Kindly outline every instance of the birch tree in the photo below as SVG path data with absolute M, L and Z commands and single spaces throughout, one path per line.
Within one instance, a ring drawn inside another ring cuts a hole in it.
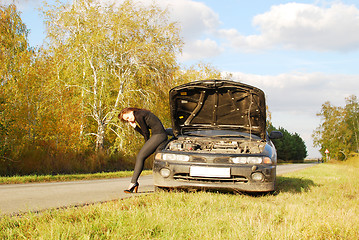
M 318 128 L 314 131 L 313 136 L 315 146 L 321 147 L 320 151 L 323 156 L 326 149 L 330 150 L 330 156 L 339 159 L 346 159 L 346 158 L 350 152 L 358 152 L 359 118 L 359 104 L 356 95 L 346 98 L 346 103 L 345 107 L 337 107 L 332 105 L 328 102 L 324 103 L 320 112 L 317 116 L 321 117 L 322 122 Z
M 7 154 L 13 149 L 22 144 L 22 140 L 27 137 L 24 132 L 26 119 L 30 120 L 29 114 L 30 102 L 26 100 L 30 92 L 25 90 L 29 85 L 24 76 L 26 76 L 30 62 L 31 52 L 28 45 L 27 39 L 28 31 L 25 25 L 22 21 L 19 13 L 14 4 L 4 5 L 0 2 L 0 90 L 0 153 L 2 158 L 6 158 Z
M 55 5 L 46 5 L 43 11 L 47 28 L 48 51 L 56 63 L 58 84 L 68 88 L 76 89 L 78 96 L 71 101 L 78 101 L 78 107 L 83 109 L 83 126 L 77 130 L 79 134 L 91 135 L 95 137 L 94 142 L 97 150 L 104 150 L 106 136 L 111 128 L 120 138 L 125 134 L 116 130 L 115 122 L 119 109 L 131 104 L 143 107 L 152 107 L 157 91 L 167 88 L 174 72 L 177 68 L 176 56 L 181 50 L 182 43 L 179 34 L 179 30 L 176 24 L 168 20 L 168 12 L 155 6 L 143 6 L 133 1 L 126 1 L 121 4 L 111 3 L 105 4 L 101 1 L 89 0 L 77 0 L 70 4 L 63 4 L 59 2 Z
M 350 149 L 348 150 L 352 151 L 359 152 L 359 102 L 357 96 L 353 95 L 352 95 L 347 98 L 346 99 L 346 105 L 344 109 L 345 111 L 345 122 L 348 127 L 347 132 L 348 137 L 350 140 Z

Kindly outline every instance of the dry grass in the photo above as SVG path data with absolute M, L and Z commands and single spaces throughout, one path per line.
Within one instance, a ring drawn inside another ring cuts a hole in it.
M 133 175 L 133 171 L 119 171 L 115 172 L 106 172 L 90 174 L 68 174 L 46 175 L 34 175 L 22 176 L 4 177 L 0 177 L 0 184 L 17 184 L 21 183 L 44 182 L 50 182 L 69 181 L 86 180 L 103 179 L 116 178 L 125 177 L 129 177 Z M 152 170 L 145 170 L 140 174 L 145 175 L 152 174 Z
M 138 197 L 79 208 L 73 208 L 65 210 L 48 211 L 38 215 L 29 213 L 19 218 L 4 217 L 0 221 L 0 239 L 359 239 L 359 191 L 358 166 L 359 158 L 355 157 L 344 164 L 321 164 L 305 170 L 278 177 L 278 191 L 272 195 L 256 195 L 203 192 L 190 193 L 182 192 L 162 192 Z

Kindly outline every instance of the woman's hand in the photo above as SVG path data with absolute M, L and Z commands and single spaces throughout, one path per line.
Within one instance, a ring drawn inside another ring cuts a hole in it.
M 137 124 L 136 126 L 136 122 L 129 122 L 130 125 L 134 128 L 136 128 Z

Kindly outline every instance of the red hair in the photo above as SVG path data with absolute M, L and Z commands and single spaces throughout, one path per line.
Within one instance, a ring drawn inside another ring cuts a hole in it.
M 133 112 L 140 110 L 144 110 L 146 109 L 141 109 L 133 107 L 127 107 L 123 109 L 122 109 L 118 116 L 118 118 L 122 121 L 126 121 L 123 119 L 123 115 L 128 113 L 132 111 Z

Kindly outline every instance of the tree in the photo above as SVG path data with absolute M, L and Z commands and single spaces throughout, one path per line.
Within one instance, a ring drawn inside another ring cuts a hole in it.
M 294 133 L 292 136 L 292 138 L 294 143 L 295 149 L 292 158 L 294 160 L 301 160 L 305 159 L 306 156 L 307 158 L 307 151 L 305 143 L 298 133 Z
M 359 105 L 358 98 L 354 95 L 347 97 L 346 100 L 346 104 L 344 108 L 344 114 L 345 124 L 347 125 L 347 129 L 348 141 L 350 145 L 349 151 L 353 151 L 358 152 L 359 150 Z
M 125 133 L 116 124 L 116 118 L 119 108 L 140 102 L 143 107 L 152 107 L 157 93 L 168 89 L 169 82 L 178 66 L 176 62 L 176 54 L 181 51 L 182 42 L 179 36 L 179 30 L 176 24 L 169 22 L 168 12 L 155 6 L 146 7 L 132 1 L 126 1 L 121 4 L 102 4 L 98 1 L 92 0 L 78 0 L 71 4 L 64 5 L 59 2 L 53 6 L 46 5 L 44 13 L 48 30 L 49 51 L 57 64 L 57 82 L 65 87 L 76 89 L 78 95 L 73 99 L 83 111 L 83 127 L 76 130 L 80 133 L 96 136 L 95 145 L 97 150 L 103 150 L 107 133 L 111 130 L 121 139 L 126 138 Z
M 175 78 L 175 82 L 172 83 L 173 87 L 182 84 L 198 80 L 219 79 L 221 79 L 221 73 L 219 70 L 212 66 L 212 65 L 200 62 L 200 63 L 193 65 L 186 69 L 182 69 L 176 72 Z
M 27 57 L 29 51 L 27 39 L 28 35 L 28 31 L 25 25 L 22 21 L 19 13 L 16 8 L 15 4 L 4 5 L 0 4 L 0 51 L 0 63 L 1 61 L 0 70 L 1 86 L 4 86 L 7 82 L 12 80 L 16 77 L 19 72 L 23 67 L 23 60 L 28 58 Z
M 201 64 L 182 71 L 175 60 L 181 49 L 182 44 L 176 23 L 169 22 L 168 12 L 155 6 L 146 7 L 132 1 L 126 1 L 121 4 L 105 4 L 95 0 L 78 0 L 71 4 L 64 4 L 59 1 L 54 6 L 46 5 L 43 11 L 48 28 L 47 44 L 38 49 L 30 48 L 27 41 L 28 30 L 21 20 L 19 13 L 14 5 L 1 5 L 0 46 L 0 88 L 0 175 L 25 174 L 35 173 L 39 174 L 81 172 L 104 170 L 127 169 L 130 165 L 124 162 L 123 166 L 118 164 L 119 160 L 123 155 L 132 156 L 141 144 L 135 144 L 142 139 L 137 135 L 129 134 L 133 129 L 119 122 L 116 117 L 119 110 L 126 106 L 135 106 L 150 109 L 168 126 L 170 122 L 168 107 L 168 92 L 171 87 L 181 83 L 200 79 L 219 78 L 221 73 L 209 65 Z
M 333 106 L 328 102 L 323 103 L 321 111 L 316 115 L 321 117 L 322 122 L 318 128 L 313 133 L 314 145 L 320 147 L 320 152 L 324 157 L 326 148 L 330 151 L 330 156 L 335 157 L 333 158 L 344 160 L 349 153 L 353 151 L 358 151 L 359 119 L 359 104 L 356 96 L 352 95 L 346 99 L 346 103 L 345 107 L 339 107 Z
M 27 111 L 33 107 L 31 100 L 29 98 L 28 87 L 31 87 L 28 80 L 24 77 L 28 74 L 32 53 L 29 48 L 27 40 L 28 31 L 25 25 L 22 21 L 19 13 L 14 4 L 4 5 L 0 4 L 0 9 L 0 89 L 0 130 L 1 144 L 0 153 L 2 158 L 7 158 L 10 152 L 17 147 L 22 146 L 23 141 L 26 141 L 26 134 L 31 135 L 31 128 L 25 126 L 31 119 L 31 112 Z
M 307 155 L 307 151 L 305 143 L 298 133 L 293 134 L 289 132 L 285 129 L 281 127 L 280 126 L 277 130 L 272 124 L 269 124 L 268 129 L 269 132 L 274 131 L 280 131 L 283 133 L 283 137 L 280 139 L 276 139 L 272 140 L 277 150 L 278 158 L 279 159 L 286 161 L 303 161 Z
M 341 134 L 338 130 L 342 128 L 342 110 L 339 108 L 331 105 L 330 102 L 325 102 L 322 106 L 321 112 L 316 115 L 321 116 L 324 122 L 316 129 L 313 136 L 314 140 L 314 146 L 319 146 L 321 147 L 320 151 L 324 157 L 325 149 L 330 149 L 331 154 L 338 154 L 340 150 L 344 147 L 345 143 L 342 138 Z

